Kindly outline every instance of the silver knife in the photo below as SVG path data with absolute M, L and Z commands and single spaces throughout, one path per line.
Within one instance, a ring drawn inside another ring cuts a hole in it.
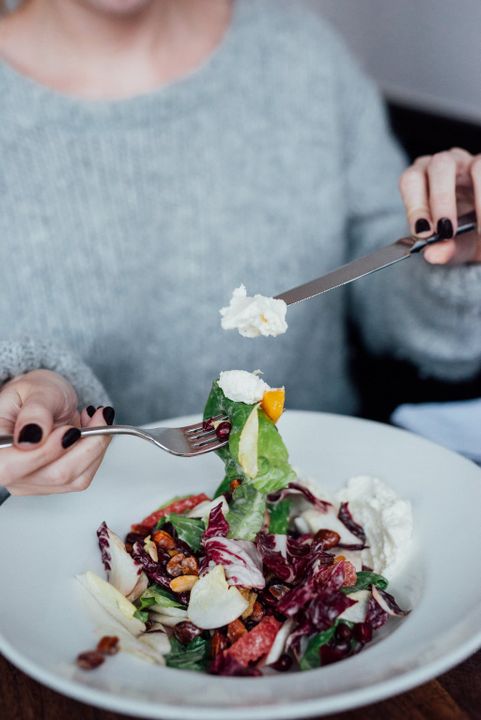
M 284 300 L 288 306 L 316 296 L 349 283 L 353 281 L 406 259 L 419 252 L 429 245 L 443 240 L 437 233 L 427 238 L 420 239 L 413 236 L 402 238 L 390 245 L 383 247 L 376 251 L 346 264 L 333 271 L 316 279 L 277 295 L 276 299 Z M 456 236 L 476 230 L 476 215 L 473 211 L 458 218 L 458 227 Z

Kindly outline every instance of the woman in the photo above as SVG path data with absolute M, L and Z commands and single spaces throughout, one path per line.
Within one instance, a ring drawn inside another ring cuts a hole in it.
M 270 384 L 287 384 L 292 406 L 355 413 L 357 397 L 347 371 L 346 319 L 354 316 L 371 351 L 408 357 L 429 374 L 442 378 L 466 377 L 480 367 L 481 335 L 474 322 L 481 298 L 481 270 L 477 267 L 446 267 L 481 259 L 479 236 L 431 248 L 420 258 L 289 311 L 289 333 L 275 340 L 249 341 L 220 332 L 218 310 L 242 281 L 251 291 L 275 294 L 389 242 L 405 232 L 405 218 L 396 190 L 404 160 L 389 134 L 378 95 L 330 28 L 298 3 L 261 0 L 27 0 L 0 22 L 0 228 L 4 261 L 0 269 L 3 298 L 0 351 L 0 431 L 15 434 L 15 448 L 0 451 L 0 481 L 15 495 L 83 490 L 91 482 L 108 444 L 101 438 L 79 439 L 78 426 L 113 422 L 110 395 L 124 420 L 134 423 L 201 409 L 212 379 L 221 369 L 262 367 Z M 437 227 L 448 239 L 456 230 L 456 184 L 473 195 L 481 218 L 481 162 L 460 149 L 420 159 L 400 179 L 411 232 L 423 235 Z

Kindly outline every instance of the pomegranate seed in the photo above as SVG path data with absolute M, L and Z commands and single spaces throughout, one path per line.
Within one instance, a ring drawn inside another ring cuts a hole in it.
M 218 439 L 222 441 L 227 440 L 230 434 L 231 428 L 231 423 L 228 421 L 223 421 L 217 426 L 215 431 Z
M 92 670 L 100 666 L 105 661 L 105 657 L 100 652 L 96 651 L 89 651 L 78 654 L 76 661 L 78 666 L 79 667 L 84 670 Z
M 179 623 L 175 625 L 174 631 L 174 635 L 178 641 L 183 644 L 187 644 L 197 637 L 201 635 L 202 630 L 192 623 L 188 621 L 184 621 Z
M 363 622 L 365 623 L 356 623 L 353 629 L 353 633 L 356 640 L 361 643 L 365 644 L 371 641 L 373 633 L 372 627 L 369 623 Z

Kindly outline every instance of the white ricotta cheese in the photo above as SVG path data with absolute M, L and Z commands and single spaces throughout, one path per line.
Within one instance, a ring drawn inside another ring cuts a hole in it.
M 219 311 L 222 317 L 221 325 L 224 330 L 233 330 L 237 329 L 242 336 L 250 338 L 261 336 L 275 336 L 285 333 L 288 327 L 285 319 L 287 308 L 286 303 L 282 300 L 267 297 L 257 294 L 248 298 L 245 286 L 241 286 L 234 290 L 229 306 L 223 308 Z
M 413 516 L 410 502 L 399 497 L 393 489 L 377 478 L 366 476 L 358 476 L 350 479 L 345 487 L 338 491 L 336 499 L 340 502 L 348 502 L 350 511 L 355 521 L 362 525 L 365 530 L 369 547 L 362 551 L 363 563 L 391 580 L 408 554 L 413 530 Z
M 242 402 L 248 404 L 253 404 L 261 401 L 265 392 L 271 387 L 261 379 L 257 373 L 252 373 L 242 370 L 221 371 L 219 378 L 218 385 L 226 397 L 235 402 Z

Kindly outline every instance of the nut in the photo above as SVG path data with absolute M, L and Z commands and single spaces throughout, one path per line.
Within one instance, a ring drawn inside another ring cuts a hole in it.
M 232 644 L 237 640 L 245 633 L 247 632 L 246 628 L 244 624 L 241 619 L 237 619 L 228 624 L 227 629 L 227 637 L 231 644 Z
M 176 544 L 174 539 L 171 534 L 163 530 L 158 530 L 153 534 L 152 538 L 157 545 L 161 548 L 168 551 L 175 549 Z
M 242 592 L 242 594 L 248 602 L 249 604 L 245 611 L 242 614 L 242 619 L 246 619 L 251 616 L 255 604 L 257 599 L 257 593 L 247 590 L 247 593 Z
M 170 587 L 173 592 L 180 593 L 190 591 L 198 580 L 198 575 L 182 575 L 177 577 L 176 577 L 169 583 Z
M 183 574 L 182 563 L 185 558 L 184 553 L 178 552 L 170 559 L 166 566 L 166 569 L 169 575 L 173 577 L 177 577 Z

